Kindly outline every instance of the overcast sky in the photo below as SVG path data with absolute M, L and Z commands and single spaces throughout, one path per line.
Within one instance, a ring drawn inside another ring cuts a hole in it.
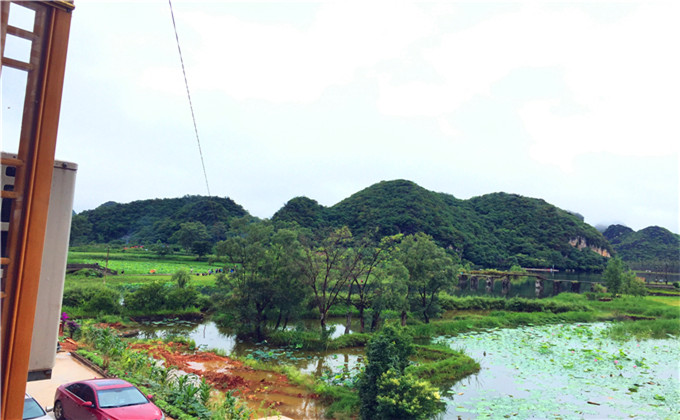
M 543 199 L 563 209 L 580 212 L 591 225 L 621 223 L 637 230 L 655 224 L 679 233 L 680 135 L 680 60 L 678 53 L 680 2 L 578 3 L 430 3 L 370 2 L 272 3 L 190 2 L 177 0 L 173 3 L 211 194 L 231 198 L 255 216 L 269 218 L 291 198 L 304 195 L 329 206 L 381 180 L 409 179 L 432 191 L 448 193 L 463 199 L 499 191 Z M 79 164 L 74 208 L 78 213 L 111 200 L 121 202 L 207 193 L 167 0 L 114 2 L 77 0 L 72 21 L 56 158 Z M 3 151 L 13 151 L 10 97 L 13 89 L 3 79 Z

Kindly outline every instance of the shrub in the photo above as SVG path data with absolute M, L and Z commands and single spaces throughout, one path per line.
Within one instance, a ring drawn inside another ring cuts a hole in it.
M 391 369 L 401 375 L 409 363 L 409 358 L 414 350 L 411 336 L 402 328 L 386 325 L 383 329 L 374 335 L 368 343 L 366 349 L 366 355 L 367 363 L 364 371 L 359 378 L 359 393 L 361 401 L 360 415 L 363 420 L 375 417 L 378 411 L 378 396 L 380 395 L 379 382 L 382 376 Z
M 176 287 L 167 292 L 164 309 L 176 310 L 195 306 L 198 299 L 198 292 L 192 287 L 180 288 Z
M 390 369 L 382 374 L 377 383 L 378 393 L 376 399 L 377 405 L 376 410 L 377 418 L 382 419 L 427 419 L 432 417 L 441 410 L 440 396 L 436 388 L 424 380 L 421 380 L 410 374 L 403 374 L 394 369 Z
M 122 308 L 120 304 L 120 293 L 116 290 L 102 285 L 94 287 L 77 287 L 66 289 L 63 294 L 62 305 L 66 307 L 79 308 L 82 315 L 94 316 L 101 313 L 114 314 L 120 313 Z
M 165 307 L 167 295 L 167 291 L 164 285 L 157 281 L 143 284 L 136 290 L 130 293 L 125 296 L 124 305 L 126 309 L 133 311 L 141 311 L 146 312 L 157 311 Z

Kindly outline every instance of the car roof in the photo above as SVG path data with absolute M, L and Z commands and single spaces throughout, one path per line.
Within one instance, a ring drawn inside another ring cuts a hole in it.
M 88 385 L 97 390 L 119 388 L 132 387 L 133 385 L 126 381 L 121 379 L 113 378 L 104 378 L 100 379 L 92 379 L 88 380 L 78 381 L 78 383 L 83 383 Z

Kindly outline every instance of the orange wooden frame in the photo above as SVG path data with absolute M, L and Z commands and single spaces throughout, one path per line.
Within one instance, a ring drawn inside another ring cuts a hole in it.
M 17 3 L 35 11 L 35 27 L 32 33 L 7 26 L 9 10 L 9 3 L 2 2 L 2 52 L 7 34 L 32 38 L 31 63 L 22 63 L 2 58 L 2 66 L 14 67 L 28 72 L 27 85 L 17 161 L 2 163 L 17 166 L 14 194 L 2 194 L 8 198 L 13 198 L 7 244 L 7 257 L 3 258 L 1 338 L 2 420 L 22 418 L 25 388 L 28 372 L 31 342 L 40 274 L 55 151 L 71 15 L 73 4 L 68 2 L 35 1 Z

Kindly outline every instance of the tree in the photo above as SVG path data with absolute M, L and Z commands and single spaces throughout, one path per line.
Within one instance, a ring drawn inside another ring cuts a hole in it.
M 188 222 L 180 224 L 180 229 L 173 234 L 171 239 L 178 243 L 188 252 L 192 252 L 192 245 L 196 242 L 205 241 L 209 240 L 209 235 L 204 224 L 200 222 Z
M 235 266 L 228 278 L 218 277 L 217 286 L 229 299 L 242 323 L 251 327 L 249 332 L 253 332 L 259 340 L 264 336 L 264 329 L 270 316 L 277 316 L 275 330 L 283 322 L 284 328 L 291 316 L 306 299 L 306 290 L 300 279 L 299 266 L 301 251 L 296 232 L 289 229 L 278 229 L 269 221 L 258 222 L 251 218 L 240 218 L 232 221 L 230 236 L 227 240 L 219 242 L 216 246 L 217 256 L 225 257 L 227 262 Z
M 619 294 L 627 294 L 637 296 L 644 296 L 647 292 L 644 280 L 638 278 L 634 272 L 628 269 L 623 261 L 618 256 L 610 259 L 603 273 L 607 290 L 614 295 Z
M 377 404 L 375 416 L 379 419 L 402 419 L 425 420 L 431 418 L 442 410 L 438 389 L 425 380 L 416 378 L 412 373 L 400 373 L 393 369 L 390 369 L 379 378 L 377 385 L 378 391 L 376 399 Z
M 351 280 L 361 257 L 349 247 L 352 235 L 349 229 L 345 226 L 332 232 L 317 246 L 311 243 L 310 239 L 303 237 L 303 255 L 299 262 L 303 280 L 308 287 L 312 289 L 314 302 L 319 311 L 321 331 L 325 332 L 329 310 L 338 302 L 338 296 L 341 290 L 345 289 Z
M 234 265 L 233 271 L 229 276 L 228 282 L 224 285 L 231 289 L 229 295 L 242 324 L 251 326 L 257 339 L 261 340 L 263 336 L 263 327 L 266 321 L 266 312 L 270 307 L 274 299 L 275 288 L 267 270 L 267 253 L 274 230 L 270 222 L 255 222 L 252 218 L 243 217 L 232 221 L 231 230 L 233 236 L 216 244 L 216 250 L 218 257 L 225 256 L 227 262 Z
M 191 246 L 191 250 L 197 255 L 199 259 L 205 255 L 211 253 L 213 248 L 213 243 L 207 240 L 194 241 Z
M 418 233 L 404 238 L 399 247 L 399 259 L 408 271 L 408 297 L 414 309 L 420 312 L 425 322 L 429 323 L 430 317 L 438 311 L 437 303 L 439 291 L 453 284 L 455 264 L 452 257 L 447 254 L 443 249 L 437 246 L 431 236 L 422 233 Z M 403 309 L 402 314 L 402 325 L 404 325 L 406 313 Z
M 623 280 L 623 275 L 626 270 L 625 266 L 622 260 L 618 257 L 614 257 L 609 260 L 606 268 L 603 273 L 603 277 L 608 291 L 614 295 L 622 292 Z
M 188 271 L 184 268 L 181 268 L 171 276 L 171 281 L 176 282 L 178 288 L 183 289 L 188 285 L 190 279 L 190 275 Z
M 70 237 L 70 246 L 83 244 L 87 242 L 92 232 L 92 224 L 85 215 L 73 215 L 72 219 Z
M 637 277 L 633 271 L 626 271 L 623 275 L 622 281 L 623 285 L 622 289 L 622 293 L 635 296 L 644 296 L 647 294 L 647 290 L 644 279 Z
M 302 257 L 302 248 L 297 238 L 299 233 L 292 229 L 279 229 L 273 234 L 269 249 L 267 263 L 267 273 L 275 279 L 274 288 L 274 298 L 271 306 L 277 313 L 277 318 L 274 329 L 281 327 L 285 329 L 291 316 L 297 314 L 308 298 L 308 290 L 303 283 L 299 263 Z
M 425 381 L 419 380 L 404 371 L 414 350 L 411 336 L 402 328 L 387 325 L 370 339 L 366 347 L 366 368 L 360 375 L 358 385 L 361 404 L 360 415 L 362 419 L 411 419 L 423 419 L 430 418 L 440 410 L 438 405 L 439 395 L 434 387 Z
M 160 239 L 154 244 L 148 247 L 153 252 L 160 258 L 162 258 L 172 252 L 171 248 L 166 244 L 161 243 Z
M 358 251 L 360 256 L 356 269 L 352 273 L 351 282 L 348 289 L 348 300 L 359 310 L 360 332 L 365 332 L 365 310 L 369 308 L 373 300 L 377 300 L 378 296 L 383 293 L 383 289 L 389 272 L 387 261 L 391 256 L 395 243 L 403 236 L 399 234 L 383 238 L 377 246 L 371 244 L 370 240 L 365 239 L 364 242 Z M 356 294 L 357 298 L 352 301 L 351 298 L 352 290 L 356 290 Z M 348 312 L 347 321 L 347 329 L 349 329 L 350 321 L 350 312 Z

